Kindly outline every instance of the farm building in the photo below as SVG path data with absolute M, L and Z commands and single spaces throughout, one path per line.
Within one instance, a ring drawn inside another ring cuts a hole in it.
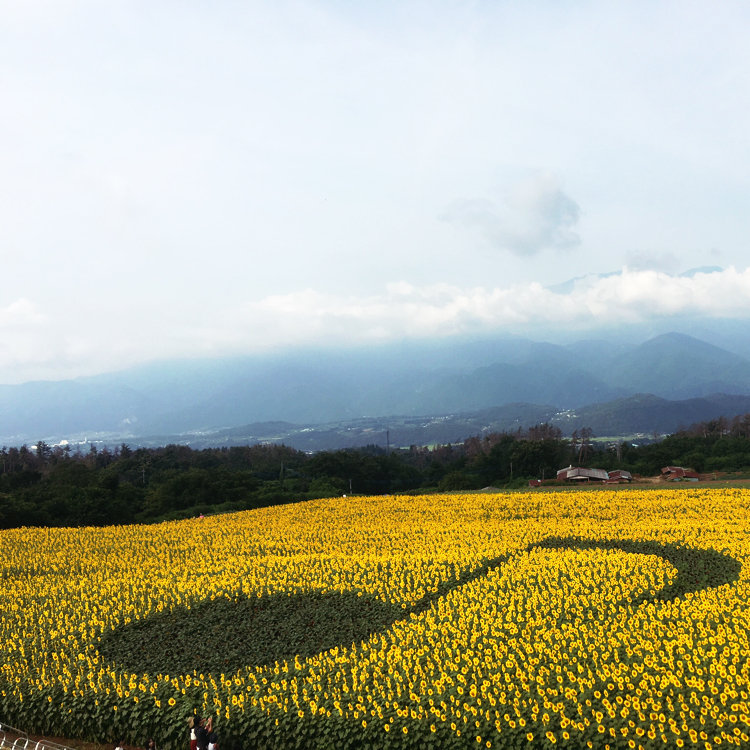
M 606 482 L 609 477 L 607 470 L 581 467 L 574 467 L 570 466 L 557 472 L 557 480 L 575 482 L 589 482 L 593 481 Z
M 668 481 L 697 481 L 701 478 L 699 474 L 693 470 L 675 466 L 666 466 L 661 469 L 661 478 Z
M 632 482 L 632 476 L 630 472 L 623 470 L 613 470 L 608 473 L 608 483 L 617 483 Z

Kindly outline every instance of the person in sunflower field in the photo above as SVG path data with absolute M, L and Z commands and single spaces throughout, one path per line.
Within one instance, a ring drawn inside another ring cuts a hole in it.
M 196 732 L 197 722 L 199 721 L 199 717 L 195 716 L 190 716 L 187 721 L 188 726 L 189 730 L 189 750 L 197 750 L 197 743 Z
M 197 744 L 197 750 L 208 750 L 209 739 L 208 741 L 209 734 L 213 731 L 213 724 L 212 717 L 210 716 L 205 722 L 202 718 L 198 718 L 196 722 L 195 732 Z

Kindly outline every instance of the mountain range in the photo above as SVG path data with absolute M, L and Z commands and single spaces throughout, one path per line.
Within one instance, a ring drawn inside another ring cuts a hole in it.
M 500 425 L 507 430 L 547 421 L 560 425 L 564 434 L 587 425 L 597 434 L 618 435 L 637 431 L 666 433 L 695 421 L 750 412 L 750 359 L 742 354 L 680 332 L 669 332 L 635 343 L 621 335 L 559 343 L 517 338 L 410 342 L 347 350 L 309 351 L 228 359 L 175 361 L 150 364 L 124 371 L 64 381 L 45 381 L 0 386 L 0 440 L 5 444 L 94 440 L 147 444 L 157 439 L 208 444 L 245 439 L 257 442 L 279 434 L 302 433 L 329 433 L 326 447 L 344 447 L 356 434 L 360 446 L 369 424 L 411 424 L 398 444 L 428 443 L 447 430 L 416 428 L 438 420 L 437 425 L 450 423 L 451 441 Z M 346 424 L 362 426 L 349 429 L 349 438 L 335 437 Z

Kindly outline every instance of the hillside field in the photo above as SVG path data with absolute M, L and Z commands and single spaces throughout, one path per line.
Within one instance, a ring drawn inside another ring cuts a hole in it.
M 560 747 L 625 748 L 746 746 L 750 741 L 750 536 L 750 489 L 740 486 L 456 494 L 409 497 L 340 497 L 156 525 L 66 529 L 28 528 L 1 531 L 0 720 L 34 733 L 104 742 L 123 737 L 133 746 L 153 735 L 160 749 L 186 748 L 188 716 L 213 714 L 224 748 L 457 748 Z

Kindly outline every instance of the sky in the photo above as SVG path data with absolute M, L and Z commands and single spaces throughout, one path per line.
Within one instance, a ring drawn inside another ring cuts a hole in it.
M 313 345 L 327 346 L 476 333 L 549 335 L 561 327 L 589 332 L 606 320 L 629 322 L 683 315 L 750 319 L 750 44 L 750 6 L 743 2 L 414 1 L 390 2 L 207 0 L 0 0 L 0 383 L 94 374 L 160 358 L 220 356 Z

